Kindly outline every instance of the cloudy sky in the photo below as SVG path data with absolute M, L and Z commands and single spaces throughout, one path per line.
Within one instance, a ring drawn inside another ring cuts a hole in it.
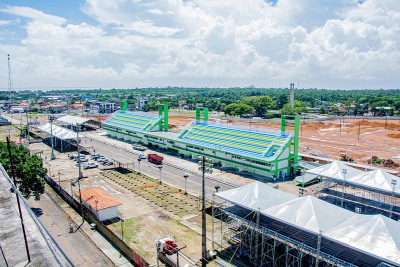
M 11 65 L 14 88 L 94 87 L 115 88 L 162 86 L 227 87 L 234 86 L 287 87 L 292 81 L 301 88 L 400 88 L 400 0 L 394 0 L 180 0 L 75 0 L 53 1 L 3 0 L 0 4 L 0 88 L 4 89 L 8 87 L 7 53 L 11 55 Z

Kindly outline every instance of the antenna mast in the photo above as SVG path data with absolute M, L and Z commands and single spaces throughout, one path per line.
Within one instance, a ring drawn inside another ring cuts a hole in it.
M 10 96 L 12 94 L 13 86 L 12 82 L 11 67 L 10 60 L 10 56 L 8 53 L 7 57 L 8 55 L 8 88 Z

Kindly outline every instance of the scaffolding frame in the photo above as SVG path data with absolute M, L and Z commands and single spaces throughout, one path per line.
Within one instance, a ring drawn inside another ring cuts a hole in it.
M 221 255 L 229 256 L 229 262 L 236 258 L 240 258 L 240 265 L 245 266 L 262 266 L 269 267 L 288 266 L 292 267 L 311 266 L 348 266 L 353 267 L 354 265 L 322 251 L 321 250 L 321 233 L 318 237 L 318 242 L 313 247 L 260 225 L 260 212 L 248 210 L 249 212 L 246 216 L 242 217 L 229 212 L 227 208 L 234 205 L 226 202 L 218 203 L 213 202 L 212 209 L 212 224 L 213 238 L 212 242 L 213 248 L 219 251 Z M 220 240 L 215 240 L 215 232 L 219 232 Z
M 343 208 L 362 214 L 381 214 L 390 218 L 394 215 L 400 220 L 400 198 L 394 194 L 380 192 L 378 191 L 362 187 L 357 187 L 356 185 L 347 183 L 340 183 L 327 177 L 322 177 L 319 184 L 314 192 L 311 193 L 312 195 L 335 205 L 341 206 L 343 200 Z

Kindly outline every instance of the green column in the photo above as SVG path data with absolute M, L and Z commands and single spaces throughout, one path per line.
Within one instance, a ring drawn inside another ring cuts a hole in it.
M 196 123 L 200 123 L 201 111 L 199 107 L 196 107 Z
M 126 101 L 122 101 L 124 102 L 120 102 L 120 110 L 128 110 L 128 105 Z
M 294 162 L 295 164 L 298 163 L 298 155 L 299 137 L 300 120 L 299 116 L 295 116 L 294 133 Z
M 281 133 L 285 133 L 286 129 L 286 117 L 287 116 L 283 115 L 281 117 Z
M 203 110 L 204 122 L 206 125 L 208 122 L 208 108 L 204 108 Z
M 168 104 L 164 104 L 164 131 L 167 132 L 168 132 L 168 128 L 169 130 L 168 125 Z

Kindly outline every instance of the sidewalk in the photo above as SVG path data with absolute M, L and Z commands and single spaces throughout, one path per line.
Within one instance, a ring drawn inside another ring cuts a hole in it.
M 80 231 L 86 235 L 106 256 L 113 262 L 115 266 L 130 267 L 134 265 L 127 260 L 119 251 L 119 250 L 112 245 L 109 241 L 98 232 L 96 230 L 92 230 L 90 225 L 85 221 L 83 225 L 80 227 Z M 79 226 L 82 222 L 81 216 L 72 208 L 53 190 L 47 186 L 46 191 L 48 194 L 56 203 L 71 219 L 75 223 L 75 227 Z

